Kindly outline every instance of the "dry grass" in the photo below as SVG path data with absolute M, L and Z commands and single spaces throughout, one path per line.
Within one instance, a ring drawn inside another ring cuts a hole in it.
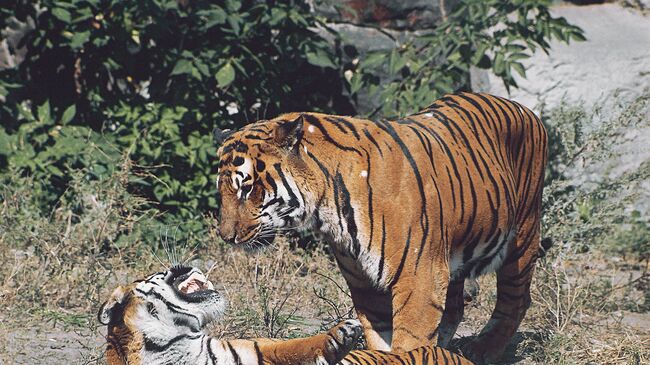
M 175 242 L 174 227 L 164 226 L 154 219 L 155 212 L 144 209 L 143 201 L 128 194 L 125 187 L 129 172 L 127 163 L 124 170 L 104 182 L 86 182 L 82 171 L 56 208 L 44 214 L 36 209 L 29 179 L 6 178 L 0 202 L 0 287 L 0 363 L 29 363 L 35 359 L 45 363 L 101 363 L 103 328 L 97 326 L 94 316 L 99 305 L 116 285 L 137 279 L 168 264 L 163 242 L 168 242 L 184 260 L 208 272 L 211 281 L 221 284 L 230 301 L 230 309 L 222 322 L 210 329 L 214 335 L 225 337 L 294 337 L 312 333 L 352 314 L 351 302 L 343 279 L 323 245 L 305 250 L 292 248 L 287 240 L 280 240 L 266 250 L 250 253 L 224 245 L 212 229 L 187 241 Z M 539 264 L 532 287 L 533 304 L 508 354 L 508 362 L 551 364 L 640 364 L 650 362 L 650 278 L 648 274 L 648 220 L 631 213 L 629 207 L 637 187 L 649 176 L 650 166 L 646 163 L 637 170 L 583 191 L 560 178 L 547 189 L 544 231 L 555 240 L 555 246 Z M 466 312 L 463 334 L 477 333 L 489 317 L 496 299 L 494 275 L 480 279 L 481 291 L 478 299 Z M 558 174 L 571 169 L 572 151 L 578 153 L 583 165 L 591 153 L 601 156 L 605 153 L 602 141 L 612 141 L 618 129 L 609 125 L 596 142 L 565 144 Z M 73 351 L 56 358 L 50 339 L 67 335 Z M 631 121 L 647 111 L 647 97 L 628 114 Z M 577 118 L 575 113 L 560 113 L 553 118 Z M 210 219 L 205 217 L 206 226 L 212 226 Z M 577 133 L 559 133 L 568 137 Z M 18 341 L 19 334 L 28 339 Z
M 612 313 L 629 311 L 644 306 L 648 288 L 647 266 L 632 265 L 600 255 L 589 254 L 575 255 L 569 260 L 559 250 L 554 252 L 539 265 L 532 290 L 534 303 L 523 325 L 517 349 L 510 360 L 523 359 L 525 363 L 604 364 L 637 364 L 649 361 L 648 328 L 634 328 L 611 319 Z M 309 252 L 292 249 L 286 240 L 279 240 L 275 246 L 253 254 L 223 245 L 210 233 L 206 245 L 194 252 L 189 262 L 207 271 L 211 280 L 221 284 L 231 304 L 224 321 L 210 329 L 214 335 L 225 337 L 293 337 L 311 333 L 351 314 L 351 302 L 347 294 L 344 281 L 327 253 L 321 249 Z M 40 324 L 44 327 L 58 326 L 64 331 L 79 331 L 100 338 L 103 328 L 95 325 L 94 314 L 99 304 L 116 284 L 130 281 L 161 268 L 159 261 L 149 250 L 136 246 L 103 252 L 91 240 L 84 241 L 82 232 L 90 227 L 78 223 L 68 230 L 65 225 L 51 225 L 60 228 L 28 243 L 34 248 L 33 253 L 2 242 L 0 256 L 9 264 L 2 267 L 3 308 L 8 308 L 9 325 Z M 494 277 L 481 278 L 481 294 L 474 307 L 468 309 L 464 325 L 476 333 L 487 319 L 495 302 Z M 77 358 L 82 362 L 96 362 L 101 356 L 101 345 L 91 341 Z M 6 339 L 0 333 L 0 360 L 11 363 Z M 63 241 L 66 230 L 71 238 Z M 84 251 L 78 247 L 84 244 L 88 245 Z
M 69 355 L 81 363 L 101 363 L 103 329 L 95 320 L 95 312 L 115 286 L 141 278 L 170 264 L 169 254 L 204 270 L 228 297 L 230 308 L 224 320 L 209 330 L 218 337 L 295 337 L 314 333 L 352 315 L 351 302 L 343 280 L 330 256 L 321 248 L 309 250 L 292 249 L 288 240 L 280 239 L 264 250 L 251 253 L 225 245 L 217 237 L 213 228 L 208 231 L 201 242 L 176 242 L 173 228 L 163 228 L 154 221 L 152 212 L 142 209 L 144 203 L 125 194 L 123 173 L 117 173 L 114 178 L 101 184 L 75 184 L 71 192 L 51 214 L 42 218 L 33 208 L 28 180 L 5 187 L 0 208 L 0 258 L 7 264 L 0 266 L 0 302 L 4 312 L 0 317 L 0 364 L 25 363 L 42 357 L 39 351 L 50 352 L 58 348 L 48 342 L 57 336 L 49 331 L 69 332 L 75 348 Z M 43 337 L 35 345 L 33 358 L 25 354 L 21 343 L 16 341 L 16 333 Z M 155 248 L 145 235 L 154 235 Z M 81 332 L 81 336 L 74 337 L 74 331 Z M 205 221 L 211 228 L 213 222 Z

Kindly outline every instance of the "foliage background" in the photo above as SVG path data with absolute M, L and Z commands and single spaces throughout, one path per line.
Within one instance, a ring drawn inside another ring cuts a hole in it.
M 407 39 L 401 47 L 389 51 L 361 54 L 311 12 L 308 4 L 300 0 L 255 1 L 249 0 L 205 1 L 150 0 L 139 1 L 101 0 L 44 0 L 36 1 L 13 1 L 0 9 L 0 29 L 20 20 L 34 25 L 18 45 L 27 53 L 18 66 L 0 71 L 0 177 L 19 176 L 34 178 L 34 196 L 43 214 L 48 214 L 63 196 L 70 193 L 72 171 L 83 170 L 87 181 L 106 179 L 128 159 L 129 167 L 128 192 L 147 199 L 160 213 L 158 223 L 180 227 L 183 233 L 203 231 L 201 216 L 216 210 L 214 145 L 210 131 L 216 126 L 235 128 L 251 121 L 289 111 L 304 110 L 355 115 L 356 93 L 364 89 L 381 101 L 372 116 L 376 118 L 399 116 L 425 106 L 444 93 L 468 88 L 469 66 L 491 68 L 508 85 L 515 85 L 511 72 L 525 73 L 520 61 L 538 46 L 547 49 L 549 40 L 556 38 L 566 41 L 583 37 L 579 29 L 549 15 L 547 1 L 531 0 L 510 2 L 469 0 L 461 3 L 444 24 L 432 31 Z M 499 23 L 502 29 L 491 30 Z

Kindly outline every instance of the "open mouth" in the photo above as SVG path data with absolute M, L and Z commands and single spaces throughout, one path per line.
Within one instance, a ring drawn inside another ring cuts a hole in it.
M 202 273 L 198 272 L 193 272 L 191 275 L 179 283 L 177 289 L 182 293 L 188 295 L 207 290 L 214 290 L 214 286 Z
M 203 300 L 216 294 L 213 284 L 210 282 L 200 270 L 194 268 L 183 266 L 176 266 L 171 268 L 171 276 L 168 282 L 175 290 L 185 300 L 194 302 Z

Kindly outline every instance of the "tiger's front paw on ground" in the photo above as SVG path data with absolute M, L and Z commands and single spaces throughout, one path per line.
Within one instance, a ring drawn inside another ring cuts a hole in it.
M 330 343 L 337 362 L 343 358 L 349 351 L 353 349 L 363 332 L 362 327 L 359 321 L 350 319 L 340 323 L 329 331 L 328 334 L 330 337 Z
M 485 338 L 479 338 L 461 346 L 461 354 L 477 365 L 483 365 L 497 363 L 501 359 L 503 352 L 498 349 L 500 347 L 492 344 Z

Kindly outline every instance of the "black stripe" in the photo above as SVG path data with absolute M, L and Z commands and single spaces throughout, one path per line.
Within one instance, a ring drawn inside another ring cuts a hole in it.
M 309 151 L 308 150 L 307 154 L 317 165 L 321 171 L 324 175 L 327 182 L 328 186 L 330 185 L 330 177 L 331 175 L 329 171 L 326 166 L 322 164 L 320 160 Z
M 228 348 L 231 354 L 232 355 L 236 365 L 242 365 L 241 359 L 240 358 L 238 354 L 231 344 L 230 342 L 226 342 Z
M 200 338 L 205 335 L 190 336 L 185 334 L 181 334 L 173 338 L 167 342 L 163 344 L 159 344 L 153 341 L 147 336 L 143 336 L 144 344 L 145 351 L 154 352 L 163 352 L 176 343 L 184 339 L 196 339 Z
M 385 221 L 383 213 L 382 215 L 382 237 L 381 241 L 380 258 L 378 265 L 378 273 L 377 282 L 380 283 L 383 276 L 384 268 L 385 252 L 386 234 Z
M 377 150 L 382 158 L 383 158 L 383 153 L 379 145 L 375 139 L 372 135 L 368 130 L 364 128 L 363 131 L 363 132 L 368 139 L 377 147 Z
M 256 355 L 258 364 L 262 365 L 263 363 L 264 365 L 264 358 L 263 354 L 260 349 L 259 345 L 255 340 L 254 344 L 254 348 Z
M 282 170 L 280 163 L 276 163 L 275 162 L 274 167 L 279 176 L 281 180 L 283 185 L 287 191 L 289 195 L 289 200 L 288 205 L 293 208 L 297 208 L 300 205 L 297 197 L 290 186 L 286 177 Z
M 217 363 L 217 358 L 213 351 L 212 346 L 212 342 L 215 341 L 214 339 L 210 337 L 208 340 L 208 353 L 213 365 L 216 365 Z
M 390 285 L 389 283 L 389 287 L 392 287 L 398 280 L 403 270 L 406 260 L 410 245 L 411 235 L 411 227 L 409 227 L 407 237 L 404 248 L 401 260 L 396 272 L 392 279 Z
M 374 223 L 373 200 L 373 190 L 372 186 L 370 182 L 371 172 L 371 161 L 369 152 L 365 148 L 363 149 L 366 154 L 367 166 L 366 173 L 367 171 L 366 182 L 368 190 L 368 214 L 370 229 L 368 244 L 367 248 L 369 250 L 371 246 L 373 241 L 374 229 Z
M 429 223 L 428 219 L 426 195 L 424 190 L 424 186 L 420 172 L 416 162 L 410 151 L 393 127 L 388 122 L 376 124 L 390 135 L 400 148 L 412 168 L 419 190 L 421 202 L 421 209 L 420 222 L 422 230 L 422 237 L 415 265 L 417 269 L 421 256 L 424 251 L 424 246 L 427 241 L 429 233 Z
M 361 155 L 360 151 L 354 148 L 342 145 L 333 139 L 327 131 L 326 129 L 316 117 L 305 113 L 304 117 L 307 122 L 319 129 L 325 140 L 326 141 L 334 145 L 338 148 L 344 151 L 348 151 L 358 153 L 356 154 Z
M 340 173 L 337 172 L 334 182 L 334 187 L 338 186 L 341 196 L 341 211 L 342 215 L 345 219 L 348 233 L 351 238 L 352 247 L 352 258 L 357 259 L 360 252 L 360 246 L 357 235 L 358 231 L 354 215 L 354 210 L 351 203 L 351 196 L 346 186 Z
M 346 120 L 342 117 L 332 117 L 329 116 L 324 119 L 331 123 L 343 133 L 347 134 L 348 132 L 344 127 L 339 124 L 341 124 L 345 125 L 345 127 L 351 131 L 357 140 L 361 139 L 356 129 L 353 124 Z

